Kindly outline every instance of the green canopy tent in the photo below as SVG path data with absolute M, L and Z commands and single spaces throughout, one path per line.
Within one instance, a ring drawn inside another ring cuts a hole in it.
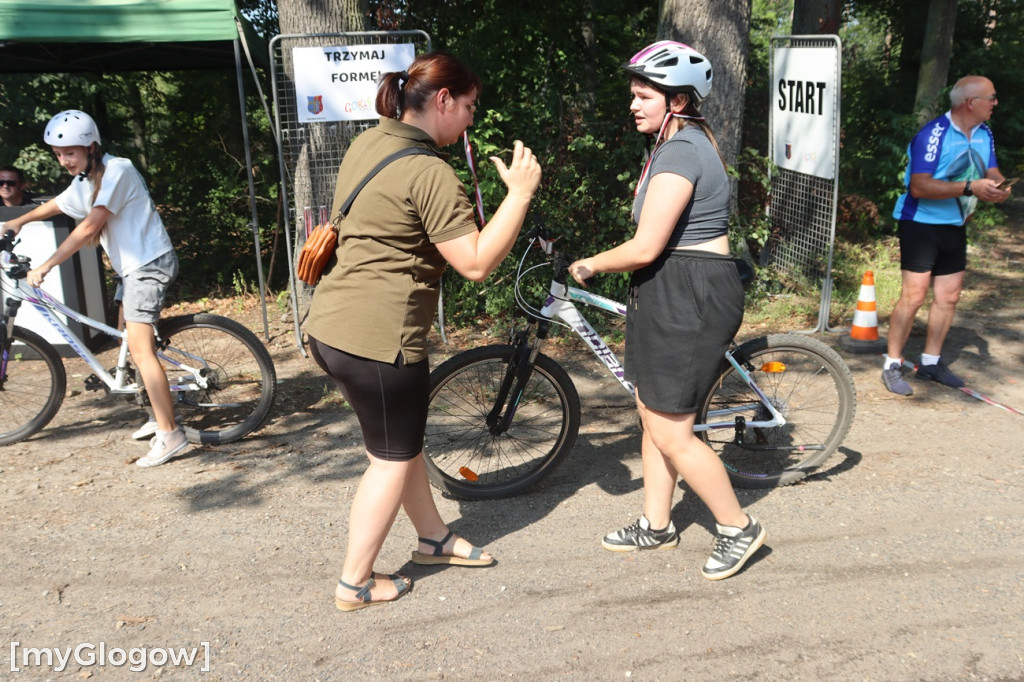
M 163 71 L 226 69 L 234 68 L 236 72 L 248 174 L 252 232 L 255 245 L 265 336 L 269 335 L 252 164 L 249 145 L 243 74 L 243 51 L 258 88 L 259 82 L 253 61 L 254 55 L 266 66 L 267 49 L 231 0 L 0 0 L 0 73 Z

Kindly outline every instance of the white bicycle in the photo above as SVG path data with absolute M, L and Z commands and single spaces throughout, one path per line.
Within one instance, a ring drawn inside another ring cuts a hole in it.
M 29 259 L 13 253 L 17 243 L 11 230 L 0 239 L 0 266 L 13 286 L 3 288 L 6 304 L 0 324 L 0 445 L 14 444 L 42 430 L 58 412 L 66 392 L 66 372 L 59 352 L 38 333 L 14 324 L 20 305 L 30 303 L 94 372 L 85 381 L 85 388 L 119 395 L 144 407 L 149 401 L 131 363 L 125 333 L 68 308 L 41 289 L 29 286 L 23 281 L 30 268 Z M 243 325 L 224 317 L 205 313 L 161 319 L 157 325 L 157 353 L 167 373 L 175 405 L 175 415 L 191 443 L 220 444 L 238 440 L 258 428 L 268 416 L 276 391 L 276 374 L 270 355 L 257 337 Z M 121 341 L 116 367 L 107 370 L 59 315 L 97 330 Z
M 508 343 L 475 348 L 453 356 L 433 370 L 425 447 L 427 471 L 433 485 L 460 499 L 489 499 L 519 494 L 543 480 L 569 455 L 578 433 L 581 416 L 580 398 L 570 377 L 558 363 L 540 351 L 552 322 L 563 324 L 579 335 L 626 391 L 636 393 L 617 357 L 573 303 L 581 303 L 624 317 L 625 305 L 566 284 L 572 257 L 556 251 L 540 229 L 535 229 L 519 264 L 515 287 L 516 302 L 531 320 L 524 329 L 512 330 Z M 851 428 L 857 402 L 851 370 L 836 352 L 816 339 L 794 334 L 762 336 L 732 347 L 725 353 L 718 378 L 698 414 L 694 430 L 719 454 L 735 486 L 766 488 L 797 482 L 822 465 L 837 449 Z M 526 301 L 521 286 L 525 274 L 542 267 L 554 267 L 547 300 L 539 310 Z M 535 245 L 546 255 L 545 262 L 524 269 L 527 257 Z

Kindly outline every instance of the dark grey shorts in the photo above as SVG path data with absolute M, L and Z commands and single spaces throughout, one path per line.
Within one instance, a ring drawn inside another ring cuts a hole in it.
M 639 397 L 647 407 L 662 412 L 677 414 L 696 413 L 713 385 L 723 361 L 725 351 L 739 329 L 743 317 L 744 293 L 735 263 L 730 257 L 704 251 L 667 251 L 650 265 L 633 273 L 627 310 L 625 374 L 636 386 Z
M 170 251 L 122 277 L 120 291 L 125 321 L 154 324 L 158 321 L 163 308 L 167 290 L 178 274 L 178 261 L 174 251 Z

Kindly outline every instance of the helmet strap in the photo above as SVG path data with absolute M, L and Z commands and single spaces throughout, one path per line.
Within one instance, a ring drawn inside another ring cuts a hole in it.
M 641 174 L 634 191 L 636 197 L 647 178 L 654 153 L 661 141 L 670 120 L 676 118 L 699 121 L 705 121 L 704 117 L 698 116 L 691 116 L 667 110 L 663 122 L 655 139 Z

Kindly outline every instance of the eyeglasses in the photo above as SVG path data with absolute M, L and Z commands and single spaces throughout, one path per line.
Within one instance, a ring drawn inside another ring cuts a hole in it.
M 6 186 L 13 187 L 17 185 L 18 181 L 16 180 L 0 179 L 0 186 Z
M 968 98 L 973 100 L 980 99 L 989 101 L 994 102 L 998 101 L 998 98 L 996 94 L 992 94 L 991 96 L 976 96 Z

